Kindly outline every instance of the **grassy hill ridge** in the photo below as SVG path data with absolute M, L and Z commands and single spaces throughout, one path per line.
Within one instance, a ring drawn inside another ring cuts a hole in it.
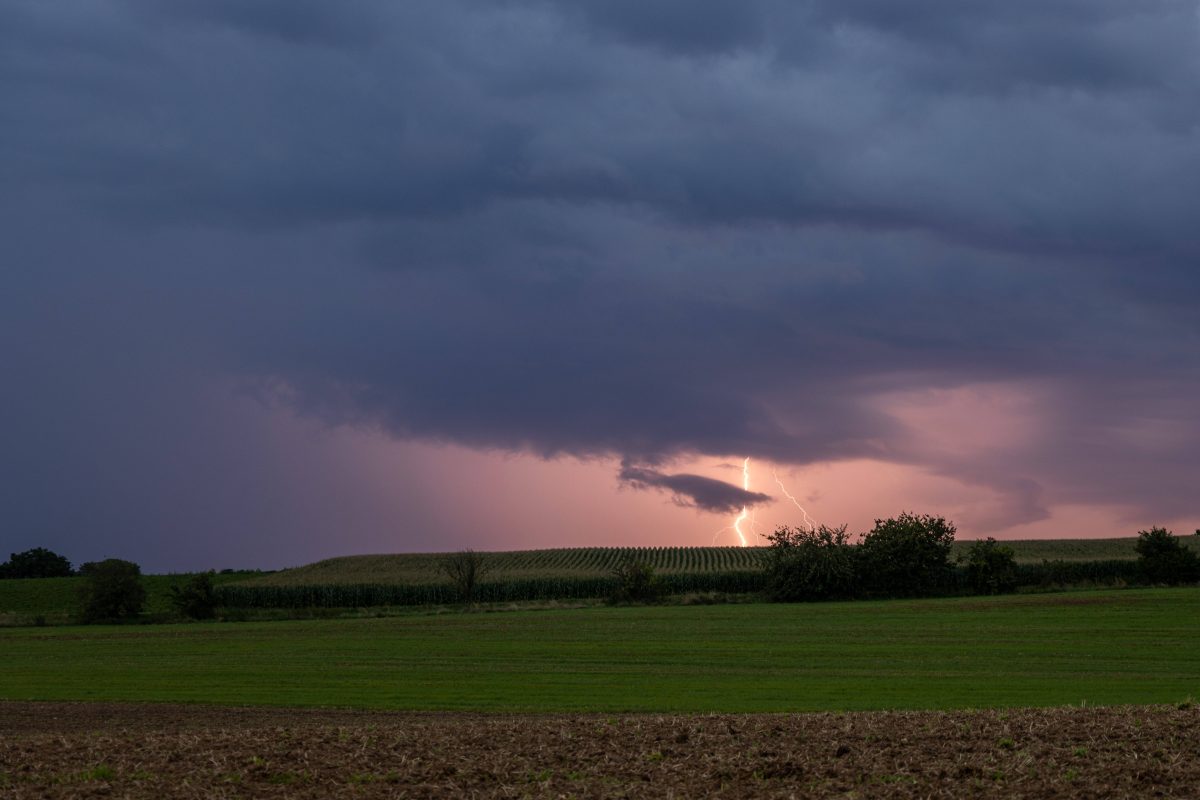
M 648 562 L 659 574 L 675 574 L 758 570 L 766 548 L 712 547 L 649 547 L 644 548 L 569 548 L 517 551 L 481 552 L 491 579 L 510 579 L 561 577 L 600 577 L 609 575 L 613 567 L 628 557 Z M 421 585 L 446 582 L 438 566 L 445 553 L 410 553 L 337 557 L 240 581 L 236 585 L 272 586 L 404 583 Z M 1135 559 L 1136 536 L 1104 539 L 1015 540 L 1002 543 L 1015 549 L 1017 563 L 1036 563 L 1059 560 L 1071 562 Z M 955 543 L 955 556 L 964 555 L 974 540 L 963 540 Z M 1188 545 L 1200 552 L 1200 536 L 1179 537 Z

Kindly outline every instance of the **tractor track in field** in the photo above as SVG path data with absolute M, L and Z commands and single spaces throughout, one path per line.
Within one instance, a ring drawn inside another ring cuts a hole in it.
M 222 707 L 157 704 L 0 702 L 0 797 L 171 797 L 194 798 L 276 797 L 587 798 L 652 797 L 1058 798 L 1197 797 L 1200 785 L 1200 710 L 1195 705 L 993 710 L 730 715 L 586 714 L 499 715 Z

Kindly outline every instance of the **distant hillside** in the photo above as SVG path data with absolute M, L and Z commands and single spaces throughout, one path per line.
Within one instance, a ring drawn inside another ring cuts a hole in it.
M 648 562 L 661 574 L 691 574 L 709 572 L 726 572 L 757 569 L 765 552 L 764 548 L 714 547 L 662 547 L 658 548 L 575 548 L 481 553 L 487 565 L 489 580 L 558 577 L 596 577 L 608 575 L 614 566 L 629 557 Z M 424 553 L 338 557 L 241 581 L 237 585 L 261 586 L 364 584 L 429 584 L 446 582 L 439 570 L 440 560 L 444 554 Z M 1060 560 L 1073 562 L 1136 558 L 1134 547 L 1136 536 L 1108 539 L 1018 540 L 1003 543 L 1015 549 L 1018 563 L 1039 563 L 1044 560 Z M 1180 537 L 1187 544 L 1200 552 L 1200 536 Z M 973 542 L 961 541 L 955 544 L 955 555 L 964 554 Z
M 765 551 L 761 548 L 717 547 L 664 547 L 660 548 L 574 548 L 480 553 L 486 564 L 488 580 L 507 580 L 556 577 L 607 577 L 613 568 L 628 558 L 649 562 L 660 574 L 691 574 L 703 572 L 725 572 L 758 569 Z M 446 579 L 438 567 L 445 554 L 426 553 L 338 557 L 240 582 L 239 585 L 274 586 L 399 583 L 414 584 L 444 583 Z

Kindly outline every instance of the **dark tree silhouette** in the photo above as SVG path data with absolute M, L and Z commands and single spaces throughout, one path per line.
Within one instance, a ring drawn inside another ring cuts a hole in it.
M 117 621 L 135 617 L 143 610 L 146 594 L 141 578 L 140 567 L 135 563 L 119 559 L 109 559 L 86 564 L 80 569 L 86 580 L 80 595 L 81 618 L 85 623 Z
M 1135 548 L 1139 556 L 1139 567 L 1144 579 L 1151 583 L 1175 585 L 1200 581 L 1200 557 L 1171 532 L 1161 527 L 1153 527 L 1146 531 L 1139 531 L 1138 538 Z
M 784 602 L 851 598 L 858 593 L 859 587 L 856 549 L 850 544 L 846 525 L 834 528 L 823 525 L 812 530 L 782 526 L 767 537 L 769 544 L 766 561 L 767 581 L 767 592 L 772 599 Z
M 877 519 L 874 528 L 864 536 L 859 548 L 862 571 L 869 592 L 877 596 L 894 597 L 933 595 L 945 590 L 949 584 L 952 573 L 949 557 L 957 528 L 944 518 L 903 512 L 897 517 L 884 520 Z
M 72 576 L 74 572 L 68 559 L 47 549 L 39 547 L 19 553 L 12 553 L 8 561 L 0 565 L 0 578 L 43 578 Z
M 215 618 L 216 613 L 217 601 L 212 581 L 213 572 L 195 574 L 182 587 L 177 585 L 171 587 L 171 602 L 180 614 L 189 618 L 198 620 Z
M 440 564 L 440 569 L 451 581 L 457 589 L 462 603 L 467 604 L 475 602 L 478 587 L 488 570 L 484 556 L 470 549 L 445 555 Z

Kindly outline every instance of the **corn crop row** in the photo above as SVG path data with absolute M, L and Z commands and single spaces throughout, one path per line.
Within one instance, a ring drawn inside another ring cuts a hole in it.
M 261 586 L 225 585 L 216 587 L 218 602 L 225 607 L 250 608 L 351 608 L 356 607 L 454 604 L 462 600 L 457 587 L 447 583 L 415 584 L 380 583 L 376 584 L 350 584 Z M 502 579 L 484 582 L 476 588 L 474 600 L 478 602 L 500 602 L 597 598 L 613 595 L 618 581 L 610 575 Z M 1130 560 L 1104 560 L 1085 562 L 1045 561 L 1039 564 L 1017 564 L 1017 583 L 1021 586 L 1138 583 L 1141 579 L 1137 562 Z M 765 589 L 766 575 L 762 570 L 737 570 L 686 572 L 670 572 L 657 576 L 668 594 L 710 592 L 733 593 L 754 593 Z M 590 550 L 616 565 L 634 549 Z M 968 584 L 965 569 L 960 566 L 953 570 L 952 592 L 962 592 Z M 718 558 L 724 548 L 711 548 Z
M 660 572 L 687 572 L 752 570 L 759 567 L 762 556 L 761 550 L 753 548 L 723 547 L 627 547 L 623 548 L 587 548 L 541 551 L 517 554 L 494 554 L 492 563 L 496 569 L 512 568 L 592 572 L 607 572 L 626 560 L 637 560 L 648 564 Z
M 1076 562 L 1058 561 L 1044 561 L 1039 564 L 1017 564 L 1018 585 L 1067 585 L 1088 583 L 1109 584 L 1120 582 L 1131 583 L 1139 583 L 1142 577 L 1138 560 L 1101 560 Z
M 1058 560 L 1016 565 L 1016 585 L 1022 587 L 1058 587 L 1096 584 L 1101 585 L 1138 584 L 1144 581 L 1136 560 L 1107 560 L 1072 562 Z M 949 589 L 957 593 L 968 593 L 970 584 L 966 567 L 960 565 L 953 567 Z
M 449 583 L 434 584 L 368 584 L 346 585 L 245 586 L 229 585 L 216 587 L 219 605 L 240 608 L 307 608 L 318 607 L 341 608 L 398 605 L 433 605 L 458 603 L 461 599 L 458 589 Z M 478 602 L 503 602 L 536 600 L 596 598 L 610 596 L 618 585 L 614 577 L 565 577 L 505 580 L 480 583 L 473 598 Z M 695 592 L 747 593 L 762 590 L 764 583 L 764 573 L 743 571 L 677 574 L 662 575 L 661 579 L 667 591 L 672 594 Z

